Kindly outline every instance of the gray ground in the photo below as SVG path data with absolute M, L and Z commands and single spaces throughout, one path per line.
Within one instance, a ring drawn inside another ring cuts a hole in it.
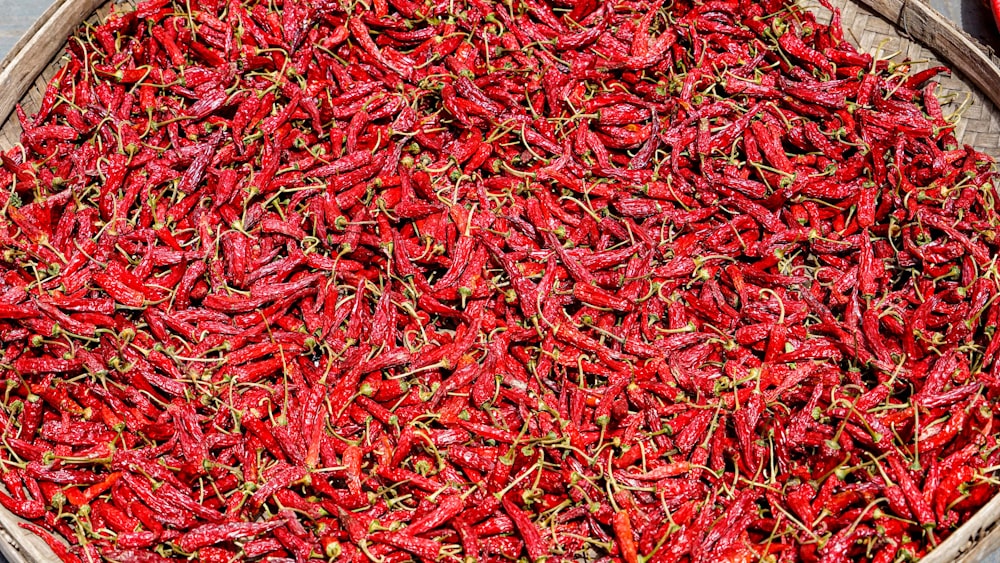
M 18 39 L 47 8 L 51 4 L 50 0 L 0 0 L 0 57 L 5 56 Z
M 930 0 L 930 4 L 949 19 L 957 23 L 963 29 L 971 35 L 982 42 L 993 47 L 994 51 L 1000 53 L 1000 37 L 994 24 L 990 11 L 987 6 L 987 0 Z M 0 0 L 1 5 L 6 0 Z

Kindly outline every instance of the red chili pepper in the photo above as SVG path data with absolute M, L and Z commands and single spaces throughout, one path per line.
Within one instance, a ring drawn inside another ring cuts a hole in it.
M 258 523 L 238 522 L 219 524 L 205 524 L 186 533 L 177 540 L 177 545 L 187 552 L 193 552 L 201 548 L 215 544 L 240 538 L 250 537 L 271 531 L 284 524 L 280 521 Z
M 633 531 L 629 516 L 627 512 L 617 512 L 614 517 L 613 522 L 614 532 L 619 541 L 623 560 L 627 563 L 637 563 L 639 559 Z

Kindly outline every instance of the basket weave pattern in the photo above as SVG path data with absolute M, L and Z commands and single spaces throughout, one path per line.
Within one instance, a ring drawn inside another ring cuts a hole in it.
M 840 8 L 845 37 L 862 50 L 883 58 L 891 57 L 896 62 L 913 61 L 912 70 L 917 71 L 933 66 L 947 65 L 928 49 L 907 36 L 905 30 L 888 21 L 852 0 L 832 0 L 831 4 Z M 960 141 L 1000 160 L 1000 110 L 958 74 L 939 75 L 937 92 L 946 113 L 962 110 L 956 129 L 956 136 Z M 21 102 L 22 109 L 29 115 L 37 110 L 48 82 L 64 62 L 60 55 L 43 70 Z M 0 148 L 10 147 L 18 143 L 21 129 L 16 117 L 12 115 L 0 128 Z M 822 23 L 830 22 L 831 14 L 815 0 L 800 0 L 802 5 L 814 11 Z M 111 12 L 111 2 L 103 6 L 91 19 L 94 23 Z
M 902 27 L 893 24 L 859 4 L 848 0 L 832 0 L 832 4 L 840 9 L 845 37 L 862 51 L 898 62 L 913 61 L 912 68 L 914 72 L 935 66 L 950 66 L 934 53 L 924 46 L 908 37 L 904 21 Z M 942 74 L 935 79 L 940 83 L 936 90 L 946 116 L 950 112 L 961 111 L 961 116 L 957 123 L 956 136 L 960 141 L 1000 160 L 1000 110 L 959 74 L 954 72 L 950 75 Z M 830 22 L 831 13 L 814 0 L 802 0 L 801 4 L 815 12 L 822 23 Z

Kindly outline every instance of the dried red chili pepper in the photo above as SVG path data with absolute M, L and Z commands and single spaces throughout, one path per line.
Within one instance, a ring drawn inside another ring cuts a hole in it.
M 583 2 L 564 12 L 533 0 L 522 13 L 486 2 L 432 8 L 400 0 L 362 8 L 201 3 L 191 12 L 155 0 L 84 31 L 34 119 L 22 114 L 23 147 L 3 154 L 4 214 L 0 331 L 8 373 L 9 453 L 27 462 L 24 472 L 4 474 L 12 506 L 74 542 L 70 518 L 108 527 L 118 535 L 69 549 L 74 556 L 161 557 L 262 557 L 427 558 L 448 554 L 541 558 L 558 544 L 572 557 L 588 546 L 627 561 L 713 552 L 735 559 L 746 546 L 784 558 L 871 557 L 855 539 L 865 538 L 880 555 L 902 550 L 903 536 L 928 538 L 906 520 L 953 525 L 993 492 L 988 483 L 956 496 L 993 426 L 978 400 L 991 404 L 995 280 L 982 273 L 996 244 L 980 235 L 997 223 L 978 189 L 993 178 L 985 157 L 958 145 L 924 72 L 908 77 L 845 43 L 836 13 L 829 27 L 783 1 L 748 6 Z M 829 539 L 822 548 L 778 530 L 778 514 L 791 514 Z M 235 531 L 281 514 L 270 537 L 233 545 Z M 756 499 L 766 518 L 743 510 L 752 494 L 791 477 L 805 484 Z M 98 178 L 94 193 L 73 189 L 75 178 Z M 722 75 L 708 71 L 705 59 L 727 67 Z M 887 498 L 876 514 L 860 504 Z M 889 474 L 860 470 L 871 460 Z M 562 64 L 595 55 L 597 64 Z

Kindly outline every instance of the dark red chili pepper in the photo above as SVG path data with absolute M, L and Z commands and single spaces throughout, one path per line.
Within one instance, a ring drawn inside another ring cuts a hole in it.
M 177 540 L 177 545 L 186 551 L 193 552 L 203 547 L 240 538 L 250 537 L 270 531 L 282 525 L 282 521 L 272 521 L 259 523 L 241 522 L 218 524 L 205 524 L 186 533 Z

